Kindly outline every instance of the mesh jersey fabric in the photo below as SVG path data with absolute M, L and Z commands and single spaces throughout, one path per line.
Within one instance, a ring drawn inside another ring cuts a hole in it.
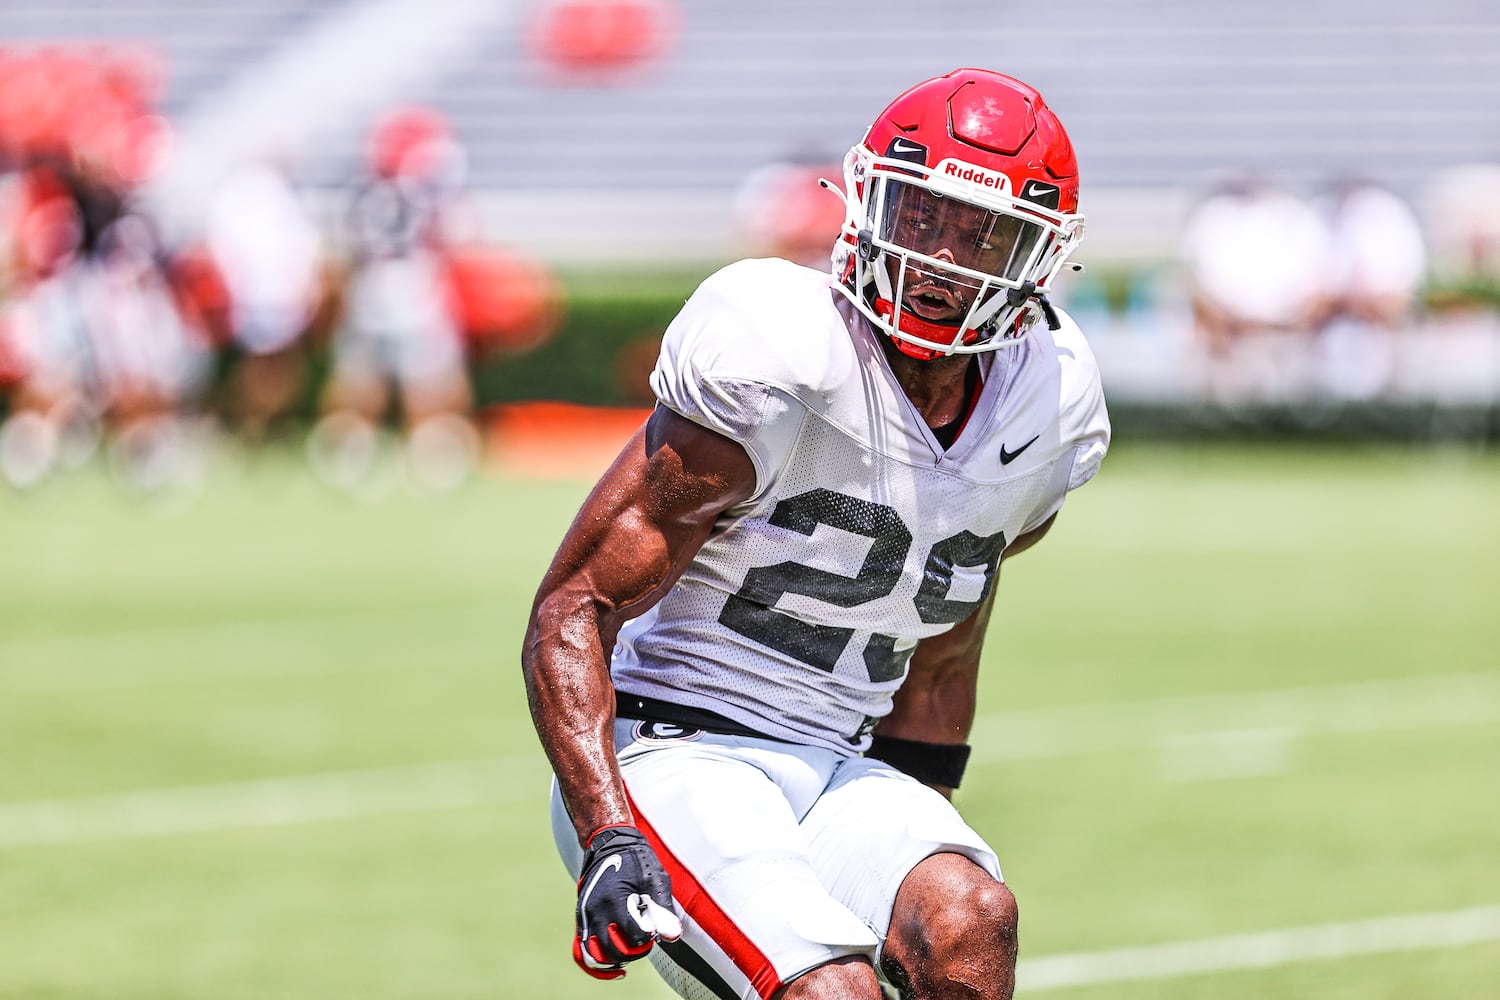
M 857 753 L 868 747 L 870 729 L 888 711 L 917 641 L 947 631 L 981 604 L 993 583 L 1004 546 L 1058 511 L 1067 492 L 1092 479 L 1109 445 L 1109 423 L 1093 355 L 1073 321 L 1064 315 L 1060 331 L 1037 331 L 1020 345 L 981 356 L 987 375 L 968 423 L 950 449 L 939 444 L 890 371 L 875 330 L 832 288 L 830 275 L 773 258 L 734 263 L 704 281 L 671 325 L 650 382 L 661 405 L 744 446 L 757 472 L 753 497 L 726 512 L 684 574 L 658 604 L 620 629 L 611 668 L 617 689 L 716 712 L 771 737 Z

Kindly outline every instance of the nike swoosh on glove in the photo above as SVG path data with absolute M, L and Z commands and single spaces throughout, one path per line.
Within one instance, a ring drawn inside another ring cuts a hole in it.
M 682 934 L 682 925 L 674 910 L 670 877 L 641 831 L 632 825 L 604 827 L 590 835 L 579 883 L 573 958 L 586 973 L 598 979 L 617 979 L 625 976 L 624 964 L 646 956 L 658 938 L 673 942 Z

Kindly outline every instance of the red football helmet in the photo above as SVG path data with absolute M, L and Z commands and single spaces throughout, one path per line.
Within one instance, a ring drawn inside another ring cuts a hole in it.
M 1011 77 L 981 69 L 962 69 L 917 85 L 889 104 L 844 159 L 846 220 L 833 256 L 841 289 L 861 312 L 893 338 L 900 351 L 918 359 L 991 350 L 1020 343 L 1040 317 L 1055 329 L 1057 321 L 1045 293 L 1083 236 L 1076 158 L 1062 125 L 1035 89 Z

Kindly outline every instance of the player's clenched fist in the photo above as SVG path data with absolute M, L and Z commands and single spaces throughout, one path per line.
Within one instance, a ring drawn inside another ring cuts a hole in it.
M 585 972 L 598 979 L 615 979 L 625 976 L 624 963 L 646 956 L 658 938 L 674 942 L 682 933 L 681 923 L 673 909 L 671 881 L 649 843 L 636 827 L 623 825 L 600 828 L 589 838 L 579 883 L 573 958 Z

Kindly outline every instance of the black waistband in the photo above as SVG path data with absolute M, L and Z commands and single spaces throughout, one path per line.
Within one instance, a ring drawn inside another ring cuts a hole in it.
M 616 691 L 616 715 L 620 718 L 673 724 L 688 729 L 696 729 L 715 734 L 767 739 L 776 739 L 709 710 L 676 704 L 649 697 Z

